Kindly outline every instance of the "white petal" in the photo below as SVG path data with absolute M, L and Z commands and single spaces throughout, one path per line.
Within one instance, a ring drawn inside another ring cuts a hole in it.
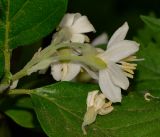
M 101 56 L 103 60 L 117 62 L 129 56 L 134 54 L 135 53 L 139 50 L 139 44 L 133 41 L 126 40 L 122 40 L 124 41 L 121 41 L 117 43 L 113 44 L 115 45 L 111 47 L 104 52 L 105 53 L 100 54 L 100 58 Z
M 109 74 L 112 79 L 113 83 L 118 86 L 125 90 L 128 88 L 129 84 L 129 80 L 128 79 L 123 72 L 119 67 L 118 65 L 113 63 L 109 63 L 108 66 L 108 70 Z
M 98 94 L 100 95 L 96 96 L 94 106 L 96 111 L 97 111 L 102 108 L 105 103 L 106 100 L 104 99 L 106 98 L 104 94 Z
M 61 27 L 70 27 L 73 23 L 75 15 L 76 14 L 72 14 L 69 13 L 65 14 L 61 21 L 59 25 Z
M 111 79 L 108 73 L 108 70 L 106 69 L 102 69 L 104 70 L 100 70 L 99 75 L 99 83 L 100 89 L 101 89 L 103 93 L 106 97 L 108 99 L 112 102 L 114 103 L 115 102 L 121 102 L 122 97 L 121 94 L 121 89 L 114 84 Z
M 85 41 L 85 36 L 82 34 L 73 34 L 71 38 L 71 42 L 84 43 Z
M 109 47 L 114 46 L 113 44 L 125 39 L 126 35 L 128 31 L 129 27 L 127 22 L 126 22 L 117 30 L 116 30 L 110 39 L 108 43 L 108 44 L 107 48 L 111 48 Z
M 98 76 L 97 72 L 95 72 L 90 69 L 86 66 L 81 64 L 81 65 L 87 72 L 92 78 L 98 80 Z
M 74 17 L 73 23 L 72 26 L 82 15 L 80 13 L 76 13 Z
M 63 76 L 61 80 L 64 81 L 69 81 L 73 79 L 77 76 L 80 71 L 80 67 L 81 68 L 79 64 L 70 63 L 66 63 L 67 65 L 67 74 L 66 72 L 65 76 Z
M 95 98 L 99 91 L 98 90 L 94 90 L 96 91 L 89 92 L 87 98 L 87 108 L 90 107 L 94 106 L 95 100 Z
M 82 16 L 77 20 L 76 20 L 74 24 L 72 26 L 72 31 L 71 29 L 72 33 L 82 33 L 93 32 L 91 31 L 95 32 L 95 30 L 92 24 L 91 24 L 86 16 Z
M 56 81 L 60 81 L 62 77 L 62 71 L 61 73 L 62 69 L 62 64 L 60 63 L 53 63 L 55 64 L 51 64 L 51 74 Z
M 108 38 L 107 34 L 105 33 L 103 33 L 97 37 L 92 41 L 92 45 L 96 46 L 97 45 L 103 44 L 107 44 Z
M 112 112 L 114 108 L 111 106 L 110 107 L 102 108 L 98 111 L 98 114 L 103 115 L 105 115 Z

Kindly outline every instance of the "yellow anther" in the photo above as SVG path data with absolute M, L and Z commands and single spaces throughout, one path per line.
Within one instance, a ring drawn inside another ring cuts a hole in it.
M 137 68 L 134 66 L 123 66 L 120 68 L 125 69 L 130 69 L 135 70 Z
M 133 75 L 129 73 L 125 72 L 124 73 L 125 75 L 130 78 L 133 79 Z
M 123 70 L 131 74 L 134 74 L 134 71 L 131 69 L 123 68 Z
M 124 61 L 119 62 L 124 66 L 135 66 L 136 68 L 137 64 L 124 62 Z

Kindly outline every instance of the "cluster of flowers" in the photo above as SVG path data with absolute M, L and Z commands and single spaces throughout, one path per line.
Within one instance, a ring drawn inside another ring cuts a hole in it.
M 121 88 L 125 90 L 129 87 L 129 81 L 127 77 L 133 78 L 134 71 L 132 71 L 136 69 L 137 64 L 132 63 L 130 62 L 137 61 L 136 56 L 132 56 L 139 50 L 139 44 L 134 41 L 129 40 L 125 40 L 125 38 L 129 28 L 126 21 L 112 36 L 106 45 L 106 50 L 103 50 L 93 45 L 97 44 L 102 43 L 106 41 L 106 38 L 104 38 L 104 35 L 96 40 L 92 46 L 92 44 L 83 45 L 83 43 L 89 43 L 89 38 L 83 33 L 91 32 L 95 32 L 95 29 L 86 16 L 82 16 L 80 13 L 71 14 L 67 13 L 63 18 L 59 25 L 58 30 L 53 36 L 52 43 L 66 43 L 70 44 L 75 43 L 75 47 L 69 47 L 58 50 L 57 54 L 64 56 L 66 56 L 66 60 L 61 61 L 57 61 L 50 64 L 51 68 L 51 73 L 54 79 L 58 81 L 70 81 L 74 79 L 82 69 L 85 69 L 90 75 L 93 79 L 96 79 L 99 84 L 101 90 L 105 97 L 112 102 L 121 102 L 122 97 L 121 94 Z M 86 64 L 78 60 L 76 62 L 76 56 L 81 56 L 79 57 L 85 56 Z M 87 59 L 93 62 L 97 68 L 95 68 L 92 66 L 88 66 Z M 67 55 L 72 55 L 74 61 L 67 59 Z M 83 47 L 82 48 L 76 47 L 76 43 L 78 46 L 78 43 L 81 43 Z M 102 64 L 103 62 L 103 67 L 98 69 L 98 65 Z M 98 62 L 97 58 L 100 60 Z
M 30 63 L 29 63 L 24 67 L 27 71 L 28 75 L 34 72 L 39 71 L 39 73 L 45 73 L 48 68 L 51 67 L 51 73 L 53 77 L 56 81 L 71 81 L 79 74 L 81 70 L 85 70 L 99 85 L 102 93 L 97 93 L 100 91 L 93 91 L 88 94 L 87 103 L 87 109 L 82 126 L 83 130 L 85 133 L 84 126 L 92 123 L 95 119 L 97 114 L 103 115 L 110 112 L 114 109 L 110 104 L 117 102 L 121 102 L 122 97 L 121 93 L 121 89 L 126 90 L 129 86 L 129 82 L 128 78 L 133 78 L 134 71 L 138 65 L 132 62 L 139 60 L 134 55 L 139 49 L 139 44 L 134 41 L 129 40 L 125 40 L 129 27 L 126 21 L 121 27 L 116 30 L 108 42 L 105 33 L 91 43 L 89 37 L 85 33 L 91 32 L 95 32 L 95 29 L 86 16 L 82 16 L 82 15 L 78 13 L 72 14 L 69 13 L 64 16 L 57 29 L 57 32 L 53 36 L 50 46 L 42 50 L 40 49 L 33 57 Z M 104 43 L 107 45 L 105 50 L 98 48 L 96 45 Z M 42 55 L 44 59 L 37 63 L 35 63 Z M 110 102 L 106 103 L 106 98 Z

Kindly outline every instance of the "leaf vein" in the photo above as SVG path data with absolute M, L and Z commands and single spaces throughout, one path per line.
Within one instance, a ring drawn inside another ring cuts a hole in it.
M 41 25 L 50 17 L 58 11 L 61 7 L 57 8 L 54 12 L 52 12 L 41 22 L 37 24 L 31 28 L 28 29 L 20 32 L 17 36 L 16 34 L 15 36 L 10 38 L 9 41 L 10 41 L 17 38 L 18 36 L 27 31 L 32 31 L 37 28 Z M 37 33 L 38 33 L 38 32 L 37 31 Z
M 10 21 L 15 20 L 16 17 L 20 14 L 24 7 L 28 4 L 30 0 L 26 0 L 22 5 L 20 8 L 10 20 Z

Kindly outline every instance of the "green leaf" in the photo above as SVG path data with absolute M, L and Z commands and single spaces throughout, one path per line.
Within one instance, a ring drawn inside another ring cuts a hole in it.
M 4 70 L 4 56 L 2 51 L 0 49 L 0 80 L 2 78 Z
M 18 124 L 24 127 L 29 128 L 39 128 L 39 124 L 36 118 L 36 116 L 33 110 L 33 106 L 30 98 L 26 96 L 18 96 L 11 98 L 7 98 L 1 105 L 1 111 L 4 111 L 6 115 L 12 119 Z
M 88 92 L 98 88 L 97 86 L 89 84 L 82 84 L 65 82 L 61 82 L 56 84 L 41 88 L 37 89 L 31 96 L 36 113 L 40 123 L 43 129 L 49 137 L 82 137 L 83 135 L 81 128 L 83 117 L 86 110 L 86 99 Z M 160 121 L 160 100 L 153 100 L 150 102 L 145 102 L 143 95 L 136 92 L 131 92 L 128 96 L 124 96 L 123 100 L 121 105 L 116 104 L 113 112 L 107 115 L 103 116 L 98 116 L 95 123 L 87 127 L 87 137 L 147 137 L 159 137 Z
M 160 19 L 154 18 L 156 17 L 145 16 L 141 16 L 141 18 L 144 22 L 147 26 L 148 24 L 148 28 L 149 27 L 153 30 L 157 32 L 160 32 Z
M 65 10 L 66 10 L 67 0 L 13 0 L 0 0 L 0 7 L 1 11 L 0 18 L 1 22 L 0 23 L 0 48 L 5 46 L 6 45 L 10 46 L 10 48 L 15 48 L 18 46 L 26 45 L 34 42 L 40 39 L 50 33 L 56 26 L 64 14 Z
M 135 90 L 142 92 L 150 92 L 155 94 L 156 96 L 160 90 L 160 60 L 159 62 L 160 56 L 160 44 L 159 46 L 160 40 L 160 32 L 156 32 L 150 29 L 146 26 L 145 28 L 140 30 L 137 37 L 136 38 L 137 42 L 138 40 L 140 44 L 140 49 L 138 53 L 138 57 L 143 58 L 145 60 L 138 63 L 137 72 L 137 76 L 135 80 Z

